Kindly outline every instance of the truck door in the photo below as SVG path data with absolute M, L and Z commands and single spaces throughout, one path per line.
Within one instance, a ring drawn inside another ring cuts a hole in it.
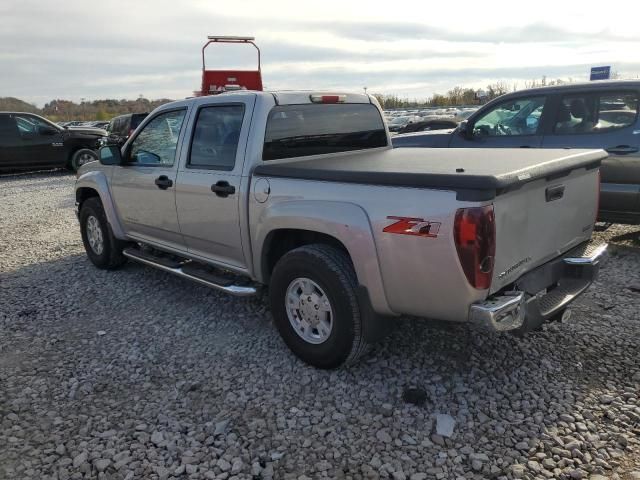
M 255 99 L 254 95 L 234 98 L 233 102 L 224 97 L 213 98 L 211 103 L 200 106 L 195 115 L 188 151 L 180 167 L 176 191 L 176 202 L 181 229 L 190 253 L 223 264 L 242 269 L 247 268 L 242 247 L 240 224 L 240 210 L 245 193 L 241 191 L 242 170 L 251 116 Z
M 465 136 L 454 133 L 449 146 L 455 148 L 536 148 L 541 146 L 542 140 L 542 119 L 545 112 L 546 96 L 528 96 L 509 100 L 500 103 L 490 108 L 478 117 L 474 118 L 473 123 L 468 126 L 469 135 Z
M 186 249 L 178 223 L 175 200 L 177 163 L 182 136 L 184 136 L 183 125 L 187 109 L 182 108 L 168 111 L 162 111 L 152 118 L 126 147 L 123 155 L 124 165 L 114 167 L 111 184 L 112 194 L 126 233 L 134 238 L 180 250 Z
M 15 120 L 10 114 L 0 114 L 0 169 L 6 169 L 17 168 L 23 163 L 21 154 L 23 153 L 22 147 L 22 141 L 19 134 Z
M 62 130 L 60 127 L 55 127 L 42 119 L 32 115 L 26 114 L 11 114 L 16 122 L 21 140 L 21 150 L 20 155 L 24 164 L 36 167 L 64 166 L 67 160 L 64 146 Z
M 592 148 L 605 149 L 610 157 L 604 160 L 600 171 L 601 177 L 600 218 L 606 221 L 630 221 L 629 215 L 640 219 L 640 121 L 638 115 L 639 92 L 622 89 L 618 91 L 607 91 L 572 93 L 561 97 L 552 131 L 544 137 L 543 148 Z

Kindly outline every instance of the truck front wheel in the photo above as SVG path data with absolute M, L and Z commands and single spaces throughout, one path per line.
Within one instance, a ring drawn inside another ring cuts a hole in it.
M 82 239 L 86 253 L 92 263 L 97 267 L 103 269 L 114 269 L 120 266 L 126 262 L 126 257 L 123 256 L 122 252 L 126 242 L 116 239 L 113 235 L 110 228 L 101 202 L 98 197 L 92 197 L 83 202 L 80 210 L 79 217 Z
M 348 256 L 340 250 L 324 244 L 313 244 L 294 249 L 283 256 L 277 263 L 272 273 L 270 285 L 270 304 L 275 323 L 285 343 L 300 359 L 315 367 L 329 369 L 354 362 L 367 351 L 368 345 L 363 336 L 361 311 L 356 295 L 357 278 Z

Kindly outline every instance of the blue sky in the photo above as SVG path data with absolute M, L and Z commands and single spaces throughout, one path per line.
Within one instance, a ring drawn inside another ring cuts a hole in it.
M 499 80 L 523 89 L 527 80 L 541 77 L 586 80 L 590 66 L 611 65 L 626 78 L 640 76 L 640 34 L 637 25 L 640 3 L 608 1 L 597 8 L 585 3 L 538 0 L 534 5 L 517 2 L 421 1 L 386 2 L 325 0 L 316 3 L 285 0 L 220 2 L 193 0 L 84 1 L 74 0 L 6 0 L 0 3 L 0 68 L 0 96 L 16 96 L 40 105 L 53 98 L 80 99 L 158 97 L 181 98 L 190 95 L 200 82 L 200 48 L 208 34 L 255 36 L 262 51 L 264 85 L 271 89 L 325 89 L 355 91 L 367 86 L 369 91 L 422 99 L 457 85 L 478 88 Z M 250 66 L 255 59 L 251 50 L 241 51 L 232 48 L 211 50 L 207 60 L 212 64 Z

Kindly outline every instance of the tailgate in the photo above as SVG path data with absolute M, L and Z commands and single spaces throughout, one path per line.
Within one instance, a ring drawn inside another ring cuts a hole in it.
M 598 207 L 599 183 L 598 169 L 578 168 L 563 176 L 556 175 L 552 178 L 541 178 L 526 184 L 521 187 L 498 196 L 494 202 L 496 233 L 496 251 L 491 293 L 495 292 L 518 279 L 522 274 L 560 255 L 576 245 L 590 239 Z

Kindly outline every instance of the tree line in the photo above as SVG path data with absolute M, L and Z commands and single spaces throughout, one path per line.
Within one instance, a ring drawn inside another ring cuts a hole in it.
M 78 120 L 82 121 L 109 120 L 116 116 L 128 113 L 139 113 L 150 112 L 158 106 L 173 101 L 169 99 L 161 99 L 151 100 L 141 97 L 134 100 L 120 99 L 107 99 L 76 102 L 60 99 L 53 100 L 47 103 L 41 108 L 13 97 L 0 98 L 0 111 L 15 111 L 35 113 L 43 116 L 53 121 L 63 121 Z
M 158 106 L 173 101 L 169 99 L 148 100 L 142 96 L 134 100 L 120 99 L 109 99 L 75 102 L 67 100 L 58 99 L 50 101 L 41 109 L 36 106 L 12 97 L 0 98 L 0 111 L 20 111 L 40 114 L 54 121 L 82 120 L 80 121 L 109 120 L 116 116 L 128 113 L 139 113 L 150 112 Z M 425 99 L 415 99 L 403 98 L 396 94 L 385 94 L 377 93 L 373 94 L 384 109 L 481 105 L 499 96 L 519 89 L 518 83 L 509 84 L 503 80 L 488 85 L 483 89 L 468 88 L 456 86 L 444 94 L 436 93 Z M 539 79 L 533 79 L 524 82 L 524 88 L 533 88 L 543 86 L 559 85 L 573 82 L 573 78 L 561 79 L 550 79 L 544 76 Z M 611 78 L 616 79 L 622 76 L 617 72 L 612 72 Z
M 519 90 L 519 85 L 517 82 L 510 84 L 504 81 L 499 81 L 488 85 L 484 88 L 467 88 L 456 86 L 451 89 L 445 94 L 435 93 L 430 97 L 426 99 L 415 99 L 403 98 L 395 94 L 384 94 L 374 93 L 374 95 L 384 109 L 403 108 L 437 107 L 458 106 L 468 106 L 481 105 L 495 98 L 510 92 Z M 560 85 L 573 82 L 573 78 L 561 79 L 550 79 L 544 76 L 539 79 L 533 79 L 524 82 L 524 88 L 532 88 L 544 86 Z M 617 76 L 615 71 L 611 77 Z

